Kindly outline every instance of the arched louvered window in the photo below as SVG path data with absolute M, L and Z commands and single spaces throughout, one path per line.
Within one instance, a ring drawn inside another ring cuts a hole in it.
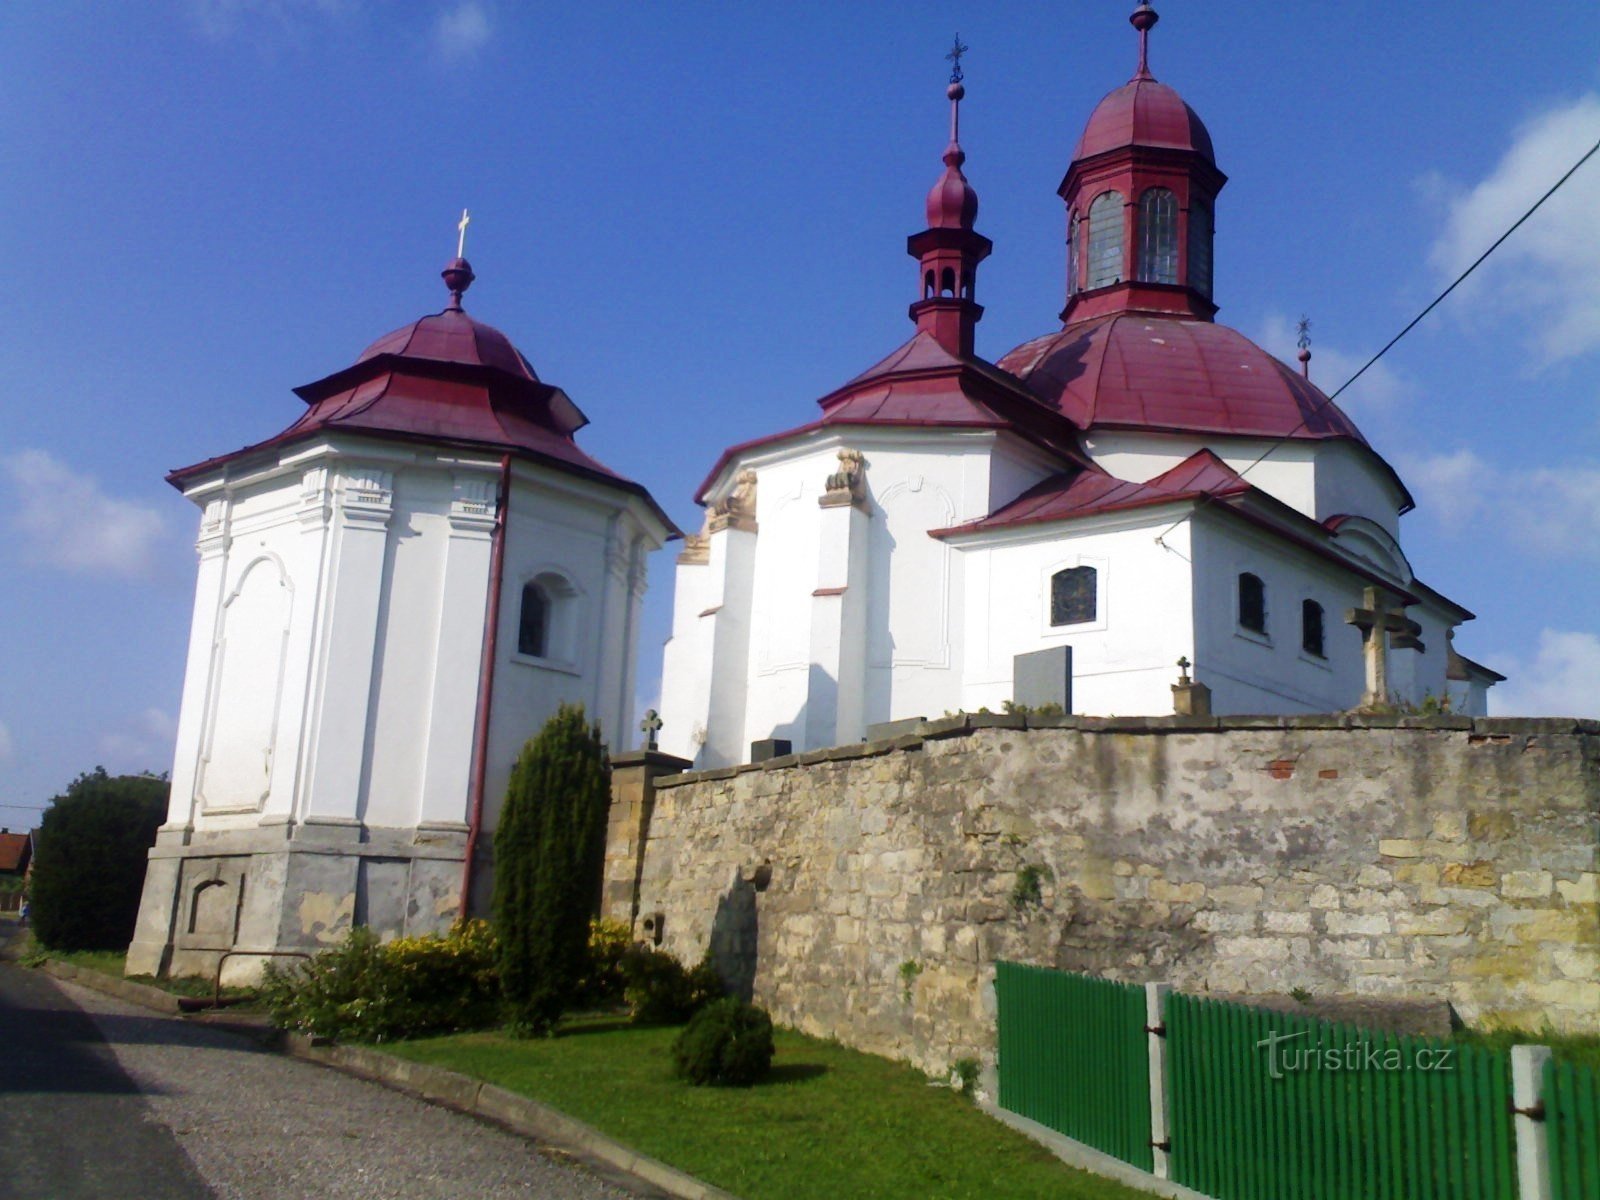
M 1324 611 L 1321 605 L 1315 601 L 1307 599 L 1302 602 L 1302 649 L 1308 654 L 1320 657 L 1325 657 Z
M 1251 573 L 1241 573 L 1238 578 L 1238 624 L 1244 629 L 1263 634 L 1267 632 L 1267 616 L 1265 600 L 1265 586 L 1261 578 Z
M 1095 621 L 1097 614 L 1097 570 L 1090 565 L 1059 570 L 1051 577 L 1050 622 L 1052 626 L 1079 624 Z
M 1191 201 L 1189 210 L 1187 247 L 1188 269 L 1188 285 L 1209 299 L 1212 295 L 1213 281 L 1213 217 L 1210 208 L 1201 201 Z
M 522 591 L 518 633 L 518 653 L 534 657 L 545 657 L 548 649 L 551 602 L 548 594 L 539 582 L 528 582 Z
M 1140 196 L 1138 219 L 1136 280 L 1173 285 L 1178 282 L 1178 237 L 1177 204 L 1175 194 L 1166 188 L 1151 188 Z
M 1119 282 L 1123 277 L 1124 246 L 1123 241 L 1124 218 L 1123 214 L 1124 200 L 1120 193 L 1114 191 L 1101 194 L 1092 202 L 1089 212 L 1089 238 L 1086 289 L 1092 289 Z
M 1080 290 L 1080 268 L 1082 233 L 1081 222 L 1078 215 L 1074 212 L 1069 219 L 1067 253 L 1067 296 L 1072 296 Z

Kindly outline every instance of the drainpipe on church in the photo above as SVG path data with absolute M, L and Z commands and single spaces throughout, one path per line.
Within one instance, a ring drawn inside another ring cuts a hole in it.
M 507 517 L 511 488 L 511 457 L 509 453 L 502 456 L 499 493 L 490 559 L 488 604 L 480 672 L 480 685 L 475 718 L 472 774 L 470 783 L 468 828 L 460 896 L 460 917 L 469 916 L 478 842 L 481 830 L 487 763 L 489 726 L 502 588 Z

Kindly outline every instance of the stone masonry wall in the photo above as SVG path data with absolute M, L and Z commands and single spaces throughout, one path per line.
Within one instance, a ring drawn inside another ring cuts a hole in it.
M 1050 718 L 971 716 L 931 722 L 906 737 L 657 780 L 639 887 L 639 918 L 661 914 L 666 948 L 693 962 L 710 947 L 725 972 L 784 1023 L 941 1072 L 965 1055 L 993 1058 L 993 963 L 1002 957 L 1134 981 L 1165 980 L 1192 992 L 1448 1000 L 1464 1020 L 1600 1033 L 1600 722 L 1442 718 Z

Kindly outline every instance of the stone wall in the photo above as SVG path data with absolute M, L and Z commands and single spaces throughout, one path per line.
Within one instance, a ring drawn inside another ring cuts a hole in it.
M 993 1055 L 992 963 L 1004 958 L 1217 994 L 1280 995 L 1302 987 L 1315 996 L 1447 1000 L 1464 1021 L 1600 1031 L 1600 722 L 1443 718 L 1022 718 L 973 716 L 926 723 L 912 736 L 656 780 L 637 894 L 639 921 L 656 916 L 667 948 L 692 962 L 710 947 L 727 975 L 771 1009 L 779 1022 L 940 1071 L 964 1055 Z

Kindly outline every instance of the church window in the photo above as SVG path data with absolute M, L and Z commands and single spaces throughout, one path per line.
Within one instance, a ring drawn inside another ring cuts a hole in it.
M 1187 255 L 1188 259 L 1188 285 L 1209 299 L 1212 295 L 1213 279 L 1213 218 L 1210 208 L 1200 201 L 1193 201 L 1189 210 Z
M 551 604 L 549 595 L 538 582 L 529 582 L 522 589 L 518 639 L 518 653 L 532 657 L 545 657 L 548 651 Z
M 954 269 L 946 266 L 941 273 L 941 295 L 946 296 L 954 296 L 956 292 L 956 278 Z
M 1097 616 L 1097 570 L 1090 566 L 1080 566 L 1057 571 L 1051 578 L 1050 621 L 1052 626 L 1080 624 L 1095 621 Z
M 1265 584 L 1257 575 L 1247 572 L 1240 574 L 1238 581 L 1238 623 L 1243 629 L 1265 634 L 1267 629 L 1266 619 Z
M 1302 603 L 1302 648 L 1306 653 L 1319 657 L 1324 657 L 1324 611 L 1320 603 L 1307 599 Z
M 1113 191 L 1101 194 L 1091 203 L 1089 216 L 1088 275 L 1085 288 L 1092 289 L 1119 282 L 1123 274 L 1123 196 Z
M 1082 234 L 1080 220 L 1077 214 L 1073 213 L 1069 222 L 1067 253 L 1067 293 L 1069 297 L 1079 292 L 1080 264 Z
M 935 274 L 933 270 L 929 269 L 925 274 L 924 285 L 924 299 L 932 298 L 935 294 Z
M 1136 278 L 1140 281 L 1175 285 L 1178 279 L 1177 224 L 1177 203 L 1173 192 L 1164 188 L 1151 188 L 1140 196 L 1138 224 L 1138 253 Z

